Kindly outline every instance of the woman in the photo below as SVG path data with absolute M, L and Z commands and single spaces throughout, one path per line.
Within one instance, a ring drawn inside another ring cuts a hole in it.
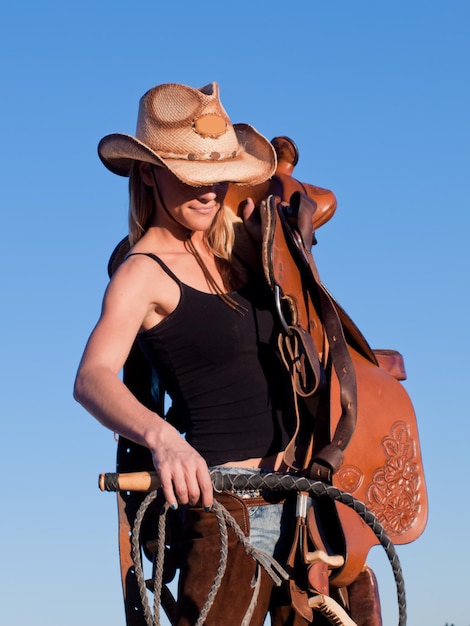
M 172 509 L 185 504 L 196 508 L 186 510 L 186 559 L 181 571 L 178 625 L 194 623 L 207 590 L 200 578 L 206 570 L 214 534 L 213 493 L 208 467 L 228 467 L 231 471 L 279 470 L 291 427 L 283 403 L 284 377 L 271 343 L 276 333 L 269 295 L 250 267 L 233 253 L 235 214 L 222 206 L 228 183 L 257 184 L 269 179 L 277 163 L 272 145 L 249 125 L 232 125 L 220 102 L 217 83 L 198 89 L 176 84 L 159 85 L 141 98 L 136 136 L 117 134 L 106 136 L 99 144 L 99 157 L 112 172 L 130 177 L 130 252 L 114 274 L 105 294 L 101 316 L 88 342 L 78 370 L 74 391 L 76 399 L 107 428 L 149 449 L 167 501 Z M 161 416 L 143 406 L 118 377 L 135 339 L 169 393 L 186 437 Z M 227 578 L 206 624 L 240 625 L 250 600 L 253 562 L 232 545 Z M 246 516 L 246 502 L 230 493 L 229 508 L 244 524 L 251 541 L 272 552 L 279 536 L 282 505 L 248 507 L 250 522 Z M 265 580 L 252 624 L 262 624 L 269 599 L 269 584 Z M 236 580 L 240 602 L 235 606 L 223 597 Z M 248 198 L 242 209 L 247 226 L 251 223 L 254 205 Z M 194 541 L 194 537 L 207 537 L 207 543 Z M 246 591 L 241 583 L 242 574 L 246 579 Z

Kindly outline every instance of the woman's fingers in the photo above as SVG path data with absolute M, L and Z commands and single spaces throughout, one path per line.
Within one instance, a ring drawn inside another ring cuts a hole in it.
M 162 490 L 166 501 L 172 509 L 176 509 L 178 505 L 178 500 L 177 496 L 175 492 L 173 479 L 171 470 L 169 466 L 167 467 L 163 464 L 156 464 L 155 462 L 155 466 L 160 478 Z
M 200 497 L 201 505 L 204 509 L 208 510 L 212 508 L 213 502 L 213 487 L 211 479 L 208 470 L 207 466 L 204 461 L 205 468 L 201 467 L 197 477 L 200 490 Z
M 262 237 L 261 232 L 261 226 L 259 212 L 255 210 L 255 204 L 251 198 L 248 198 L 240 204 L 240 208 L 242 215 L 244 224 L 247 231 L 253 240 L 257 242 L 261 242 Z
M 199 504 L 207 509 L 212 508 L 213 496 L 213 489 L 206 462 L 190 445 L 185 442 L 183 448 L 177 451 L 173 449 L 165 453 L 154 455 L 154 464 L 161 481 L 162 489 L 166 500 L 171 507 L 175 508 L 180 504 L 184 505 L 189 504 L 194 506 Z

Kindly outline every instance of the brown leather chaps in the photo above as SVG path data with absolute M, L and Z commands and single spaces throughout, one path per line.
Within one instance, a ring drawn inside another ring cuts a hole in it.
M 189 508 L 184 517 L 182 540 L 182 549 L 183 561 L 181 565 L 178 590 L 178 602 L 176 626 L 194 626 L 206 601 L 218 567 L 220 558 L 220 534 L 216 517 L 213 512 L 206 513 L 202 508 Z M 258 568 L 254 559 L 247 554 L 243 545 L 239 543 L 232 529 L 228 527 L 228 558 L 226 570 L 219 590 L 205 622 L 205 626 L 241 626 L 252 601 L 256 577 L 261 576 L 257 603 L 248 626 L 262 626 L 268 611 L 273 584 L 270 578 L 262 568 Z M 225 492 L 216 496 L 218 501 L 229 511 L 247 537 L 249 534 L 249 516 L 246 501 L 231 493 Z
M 267 614 L 270 613 L 272 626 L 307 626 L 311 624 L 292 608 L 288 586 L 285 582 L 281 587 L 274 587 L 272 580 L 260 566 L 248 555 L 232 529 L 228 527 L 228 547 L 227 566 L 219 589 L 205 621 L 205 626 L 263 626 Z M 191 507 L 184 514 L 181 549 L 182 557 L 178 589 L 177 615 L 175 626 L 194 626 L 206 602 L 220 562 L 220 533 L 215 513 Z M 380 606 L 376 581 L 372 571 L 366 565 L 359 577 L 347 590 L 351 612 L 357 626 L 382 626 Z M 248 538 L 250 530 L 249 506 L 270 505 L 260 498 L 243 499 L 233 493 L 225 492 L 216 495 L 216 499 L 228 510 Z M 244 622 L 255 592 L 255 581 L 260 577 L 257 600 L 251 619 Z M 290 545 L 293 528 L 288 525 L 283 530 L 281 544 Z M 315 613 L 314 622 L 316 626 L 331 626 L 329 620 L 319 613 Z M 293 519 L 289 499 L 284 507 L 287 517 Z M 282 554 L 276 556 L 284 566 L 285 560 Z M 330 589 L 334 596 L 336 590 Z

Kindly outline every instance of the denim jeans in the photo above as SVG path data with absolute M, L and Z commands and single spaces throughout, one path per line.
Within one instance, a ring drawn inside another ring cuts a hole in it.
M 250 506 L 249 499 L 254 496 L 248 492 L 236 492 L 238 496 L 242 497 L 248 509 L 250 524 L 249 542 L 258 549 L 264 550 L 272 556 L 276 556 L 279 551 L 281 534 L 285 529 L 285 524 L 283 516 L 283 512 L 285 507 L 284 503 L 276 503 L 258 506 Z M 259 475 L 269 471 L 262 469 L 251 469 L 240 467 L 234 467 L 218 466 L 213 468 L 222 473 L 230 474 Z

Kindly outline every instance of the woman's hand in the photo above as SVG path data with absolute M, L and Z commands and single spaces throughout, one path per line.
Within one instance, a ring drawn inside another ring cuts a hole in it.
M 259 211 L 255 209 L 255 205 L 252 198 L 248 198 L 240 204 L 239 211 L 241 212 L 246 230 L 252 239 L 257 243 L 261 243 L 262 239 L 261 223 L 260 218 Z
M 206 462 L 200 455 L 181 435 L 176 429 L 167 422 L 158 417 L 159 425 L 157 433 L 151 435 L 151 440 L 147 444 L 152 454 L 154 466 L 160 479 L 164 496 L 166 500 L 173 509 L 177 508 L 178 503 L 194 505 L 199 504 L 207 510 L 211 509 L 213 502 L 213 489 Z

